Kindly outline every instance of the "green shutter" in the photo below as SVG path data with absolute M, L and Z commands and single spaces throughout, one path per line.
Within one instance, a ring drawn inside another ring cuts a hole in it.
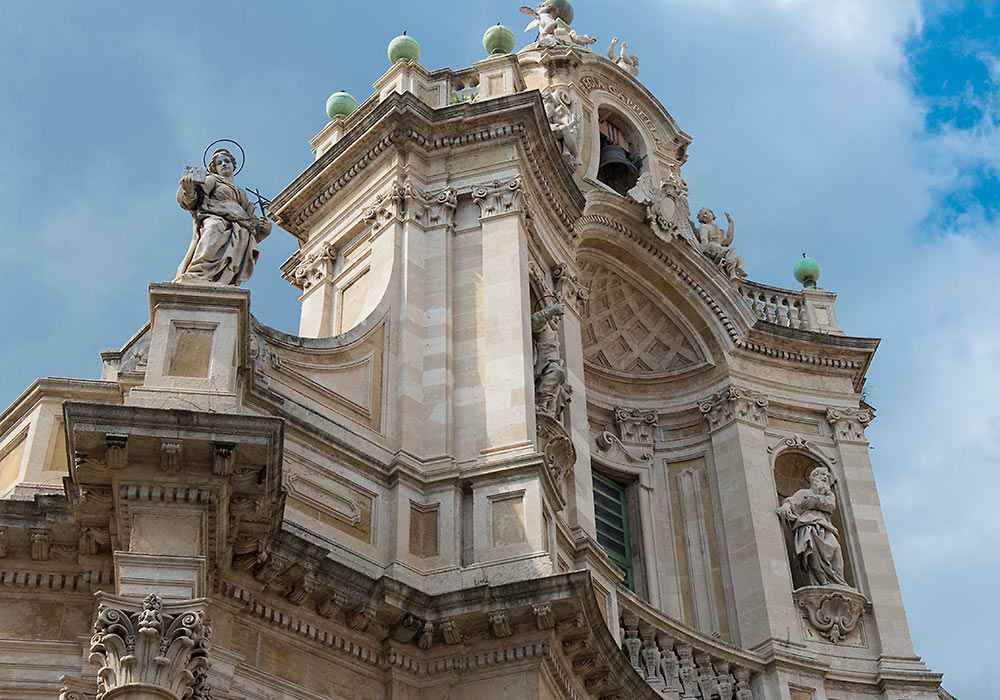
M 630 540 L 628 528 L 628 517 L 625 487 L 593 471 L 593 481 L 597 540 L 607 554 L 625 573 L 625 585 L 634 592 L 634 581 Z

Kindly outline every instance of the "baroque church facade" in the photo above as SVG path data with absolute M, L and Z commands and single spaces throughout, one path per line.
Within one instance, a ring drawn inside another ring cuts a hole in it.
M 816 286 L 819 266 L 807 258 L 795 267 L 803 289 L 780 289 L 747 280 L 730 216 L 724 227 L 707 208 L 694 215 L 681 171 L 691 139 L 638 80 L 638 59 L 615 41 L 606 55 L 592 50 L 593 39 L 572 29 L 572 7 L 564 0 L 546 0 L 529 12 L 538 40 L 514 55 L 510 30 L 492 27 L 485 38 L 489 57 L 464 70 L 426 70 L 409 36 L 390 44 L 391 66 L 360 105 L 341 93 L 328 103 L 331 121 L 312 141 L 316 160 L 258 215 L 233 178 L 239 160 L 220 148 L 205 167 L 184 168 L 177 203 L 192 214 L 195 237 L 175 280 L 149 286 L 150 321 L 119 350 L 104 352 L 100 380 L 39 379 L 0 416 L 0 698 L 77 700 L 476 700 L 927 700 L 950 697 L 913 651 L 864 435 L 874 413 L 860 393 L 878 340 L 845 334 L 835 314 L 835 294 Z M 264 326 L 253 317 L 245 281 L 273 221 L 300 244 L 281 272 L 302 294 L 297 336 Z

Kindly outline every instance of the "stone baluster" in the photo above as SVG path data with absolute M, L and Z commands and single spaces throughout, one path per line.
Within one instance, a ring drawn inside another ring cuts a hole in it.
M 789 310 L 790 304 L 787 298 L 781 298 L 777 306 L 777 323 L 782 326 L 788 327 L 790 324 Z
M 719 700 L 733 700 L 735 688 L 729 662 L 722 660 L 715 662 L 714 667 L 716 674 L 716 690 L 719 696 Z
M 673 651 L 674 642 L 673 638 L 667 635 L 660 634 L 657 638 L 661 651 L 660 665 L 659 670 L 664 683 L 664 694 L 670 697 L 679 697 L 680 686 L 678 677 L 679 671 L 679 665 L 677 656 Z
M 693 657 L 693 650 L 691 645 L 684 645 L 678 645 L 676 649 L 679 659 L 679 678 L 682 689 L 682 698 L 698 698 L 697 673 Z
M 766 298 L 765 309 L 765 319 L 771 323 L 777 323 L 777 301 L 773 295 Z
M 638 618 L 633 616 L 624 616 L 623 621 L 625 632 L 624 644 L 627 654 L 630 663 L 638 673 L 643 674 L 643 670 L 640 661 L 640 652 L 642 645 L 638 631 Z
M 749 686 L 749 672 L 747 668 L 737 667 L 733 672 L 737 683 L 736 700 L 753 700 L 753 695 Z
M 648 625 L 644 625 L 641 631 L 642 645 L 641 658 L 645 673 L 644 676 L 647 683 L 655 690 L 659 691 L 665 686 L 662 678 L 659 674 L 661 652 L 657 645 L 655 638 L 655 629 Z
M 709 700 L 717 695 L 717 684 L 715 674 L 711 664 L 711 657 L 706 653 L 702 653 L 695 654 L 695 659 L 697 666 L 697 683 L 701 696 L 705 700 Z

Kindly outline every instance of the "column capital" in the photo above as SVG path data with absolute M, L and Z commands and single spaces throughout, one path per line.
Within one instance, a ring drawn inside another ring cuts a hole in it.
M 202 700 L 210 698 L 207 676 L 210 649 L 211 623 L 204 615 L 204 598 L 166 605 L 158 595 L 150 594 L 140 604 L 137 600 L 98 593 L 98 609 L 90 650 L 90 662 L 99 664 L 97 696 L 102 698 L 131 697 Z
M 505 181 L 495 180 L 490 183 L 473 187 L 472 192 L 473 199 L 480 209 L 480 220 L 520 212 L 522 205 L 522 184 L 520 178 L 516 177 Z
M 769 401 L 766 395 L 735 385 L 731 385 L 699 403 L 699 409 L 709 424 L 709 430 L 713 431 L 735 421 L 740 421 L 759 427 L 767 427 L 767 409 Z
M 865 431 L 868 425 L 874 418 L 874 413 L 871 409 L 857 408 L 842 408 L 828 407 L 826 417 L 833 430 L 834 436 L 837 441 L 854 442 L 866 442 Z

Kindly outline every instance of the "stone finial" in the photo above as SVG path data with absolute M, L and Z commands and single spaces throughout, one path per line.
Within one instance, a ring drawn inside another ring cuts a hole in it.
M 417 63 L 420 57 L 420 48 L 418 42 L 410 36 L 404 31 L 402 35 L 396 37 L 390 41 L 387 51 L 390 62 L 393 64 L 403 60 L 409 61 Z
M 497 55 L 508 54 L 512 52 L 515 44 L 515 38 L 513 32 L 507 27 L 499 23 L 487 29 L 483 37 L 483 46 L 487 53 L 491 55 Z
M 331 120 L 340 117 L 345 117 L 354 112 L 357 108 L 357 103 L 354 97 L 345 91 L 341 90 L 330 95 L 326 103 L 326 112 Z
M 100 665 L 97 696 L 101 697 L 113 691 L 124 693 L 133 692 L 143 697 L 158 696 L 206 700 L 210 697 L 205 675 L 209 662 L 211 625 L 200 608 L 201 601 L 190 601 L 173 606 L 165 605 L 158 595 L 147 596 L 137 611 L 128 599 L 101 595 L 99 599 L 98 613 L 90 648 L 90 661 Z
M 793 268 L 793 274 L 796 280 L 805 287 L 816 287 L 821 271 L 819 263 L 814 259 L 803 253 L 802 258 L 797 261 Z

